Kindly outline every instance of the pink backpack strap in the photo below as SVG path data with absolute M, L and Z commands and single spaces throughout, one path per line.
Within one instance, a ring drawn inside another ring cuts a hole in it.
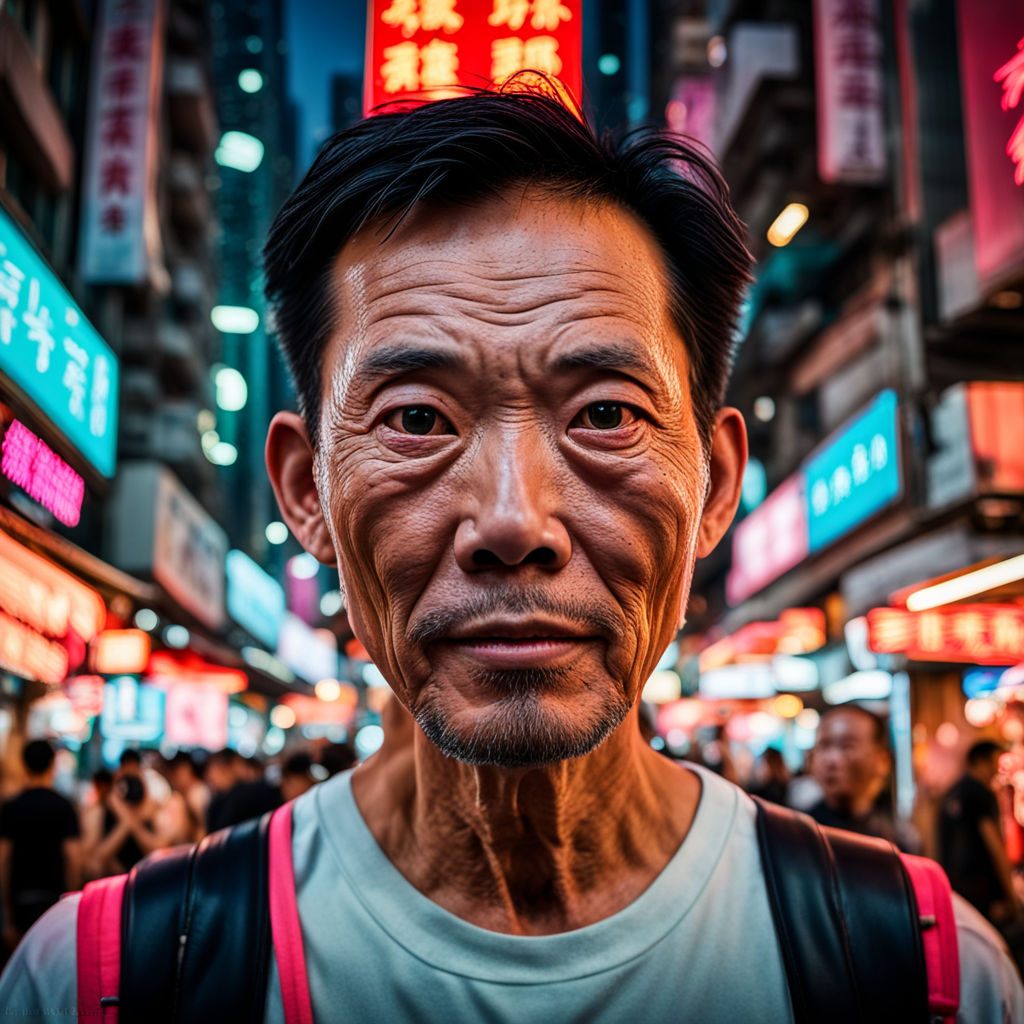
M 121 950 L 121 916 L 123 892 L 129 875 L 124 874 L 91 882 L 85 886 L 79 901 L 76 931 L 77 998 L 79 1018 L 96 1019 L 103 1024 L 117 1024 Z
M 945 1024 L 953 1024 L 960 1003 L 960 976 L 957 931 L 954 917 L 950 884 L 943 870 L 936 862 L 923 857 L 901 854 L 901 859 L 913 886 L 922 928 L 922 938 L 928 983 L 929 1007 L 932 1015 L 942 1018 Z
M 276 810 L 271 818 L 269 834 L 269 897 L 272 938 L 280 982 L 284 1014 L 286 1024 L 312 1024 L 313 1020 L 301 927 L 297 908 L 292 851 L 292 803 L 288 802 Z

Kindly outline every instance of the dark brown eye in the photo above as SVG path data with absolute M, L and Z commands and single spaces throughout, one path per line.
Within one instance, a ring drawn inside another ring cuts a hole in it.
M 605 402 L 595 402 L 587 406 L 584 417 L 591 429 L 604 430 L 611 430 L 623 424 L 623 406 L 617 403 Z
M 438 424 L 439 417 L 435 410 L 428 407 L 411 406 L 402 410 L 401 419 L 402 429 L 410 434 L 423 435 L 430 434 Z

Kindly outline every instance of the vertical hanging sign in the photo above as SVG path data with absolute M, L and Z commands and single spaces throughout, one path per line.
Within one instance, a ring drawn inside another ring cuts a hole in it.
M 554 78 L 577 102 L 581 94 L 581 0 L 370 0 L 368 7 L 367 53 L 364 90 L 364 113 L 368 113 L 386 104 L 404 100 L 430 101 L 460 94 L 464 89 L 499 85 L 520 71 L 533 70 Z
M 155 184 L 157 148 L 157 117 L 162 77 L 163 37 L 161 0 L 103 0 L 92 58 L 92 81 L 85 154 L 81 263 L 83 276 L 88 283 L 137 284 L 147 279 L 152 259 L 159 250 L 159 229 L 156 213 Z
M 883 183 L 887 173 L 883 102 L 882 41 L 876 0 L 814 0 L 814 28 L 817 102 L 818 170 L 822 181 L 835 184 L 873 185 Z

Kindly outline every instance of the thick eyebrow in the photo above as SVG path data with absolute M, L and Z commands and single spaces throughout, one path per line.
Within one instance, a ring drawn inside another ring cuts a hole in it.
M 371 387 L 377 383 L 404 374 L 422 370 L 440 369 L 444 370 L 461 368 L 462 361 L 457 354 L 433 349 L 412 348 L 405 346 L 393 346 L 386 348 L 378 349 L 368 355 L 357 368 L 353 376 L 354 383 L 363 388 Z
M 647 376 L 657 379 L 659 375 L 653 363 L 643 351 L 631 345 L 619 344 L 608 344 L 579 350 L 560 356 L 554 361 L 553 370 L 559 372 L 583 369 L 609 370 L 623 372 L 631 370 L 640 371 Z

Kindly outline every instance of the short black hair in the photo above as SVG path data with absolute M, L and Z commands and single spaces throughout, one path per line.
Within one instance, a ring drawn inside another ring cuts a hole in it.
M 120 756 L 119 762 L 121 769 L 128 765 L 141 766 L 141 756 L 138 750 L 131 748 L 124 750 Z
M 36 776 L 45 774 L 53 765 L 55 758 L 55 746 L 49 741 L 42 738 L 28 742 L 23 748 L 21 754 L 23 765 L 28 773 Z
M 691 367 L 690 383 L 696 424 L 707 450 L 715 414 L 725 398 L 742 293 L 750 278 L 751 257 L 745 246 L 742 225 L 729 202 L 728 190 L 711 157 L 696 144 L 679 136 L 647 129 L 600 139 L 584 120 L 548 94 L 519 90 L 481 91 L 365 119 L 328 139 L 305 177 L 275 217 L 264 251 L 266 289 L 277 337 L 295 384 L 300 408 L 314 447 L 318 442 L 323 352 L 339 312 L 332 280 L 334 259 L 348 241 L 369 224 L 378 224 L 384 239 L 417 204 L 467 205 L 518 186 L 534 186 L 553 196 L 616 205 L 636 216 L 657 239 L 667 268 L 671 315 L 685 343 Z
M 1006 749 L 992 740 L 981 740 L 974 743 L 968 750 L 966 756 L 966 761 L 969 766 L 973 766 L 987 760 L 993 756 L 1003 753 Z
M 281 770 L 283 775 L 311 776 L 311 771 L 313 763 L 312 757 L 308 753 L 302 752 L 291 755 L 284 763 Z

